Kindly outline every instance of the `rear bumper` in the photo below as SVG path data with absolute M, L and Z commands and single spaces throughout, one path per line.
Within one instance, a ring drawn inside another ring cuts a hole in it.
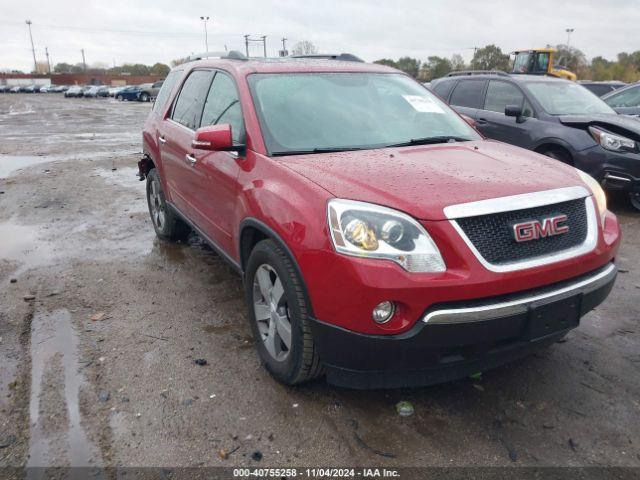
M 526 355 L 536 348 L 554 342 L 569 330 L 578 326 L 581 317 L 599 304 L 607 297 L 613 286 L 617 272 L 615 265 L 610 263 L 600 269 L 567 281 L 513 295 L 498 297 L 471 302 L 440 304 L 430 308 L 410 331 L 397 335 L 371 335 L 355 333 L 317 320 L 312 320 L 312 329 L 321 359 L 326 367 L 328 383 L 354 388 L 388 388 L 427 385 L 449 381 L 498 366 Z

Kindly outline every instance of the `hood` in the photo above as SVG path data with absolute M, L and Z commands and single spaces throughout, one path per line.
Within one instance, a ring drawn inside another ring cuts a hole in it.
M 446 206 L 493 198 L 553 189 L 583 184 L 574 169 L 557 161 L 530 151 L 493 141 L 482 141 L 424 146 L 280 157 L 278 161 L 322 187 L 336 197 L 379 204 L 403 211 L 419 219 L 428 220 L 445 220 L 443 210 Z
M 589 126 L 600 126 L 611 131 L 632 137 L 636 140 L 640 140 L 640 121 L 633 117 L 627 115 L 609 114 L 596 114 L 592 115 L 574 115 L 558 116 L 560 122 L 566 125 L 579 128 L 585 128 Z

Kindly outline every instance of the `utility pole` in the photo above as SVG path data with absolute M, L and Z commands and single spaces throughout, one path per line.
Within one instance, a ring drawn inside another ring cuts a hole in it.
M 37 73 L 37 63 L 35 53 L 34 43 L 33 40 L 31 28 L 32 23 L 29 19 L 24 22 L 26 23 L 28 27 L 31 45 L 32 54 L 33 54 L 34 69 L 34 73 Z
M 244 35 L 245 41 L 245 43 L 246 57 L 249 58 L 249 39 L 250 35 Z
M 51 74 L 51 65 L 48 51 L 48 47 L 45 47 L 45 51 L 47 60 L 48 69 L 48 73 Z
M 82 56 L 83 68 L 84 72 L 86 72 L 86 65 L 85 54 L 84 49 L 81 49 Z
M 286 37 L 282 37 L 281 39 L 282 43 L 282 50 L 279 55 L 283 57 L 288 55 L 288 53 L 286 47 L 286 43 L 287 39 Z
M 266 40 L 267 36 L 266 35 L 261 37 L 262 39 L 263 44 L 264 58 L 268 57 L 267 56 Z
M 208 16 L 201 16 L 200 18 L 203 22 L 204 23 L 205 41 L 206 52 L 208 52 L 208 41 L 207 22 L 209 21 L 210 17 Z
M 570 37 L 572 33 L 573 33 L 575 29 L 573 28 L 568 28 L 565 30 L 567 34 L 567 48 L 569 48 L 570 44 Z

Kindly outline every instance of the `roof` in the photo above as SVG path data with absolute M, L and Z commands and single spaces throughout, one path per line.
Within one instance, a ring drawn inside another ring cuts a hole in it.
M 380 73 L 401 73 L 400 71 L 383 65 L 368 63 L 316 58 L 302 58 L 283 57 L 279 58 L 252 58 L 245 60 L 241 60 L 221 58 L 211 58 L 198 60 L 180 65 L 175 69 L 180 69 L 194 65 L 201 67 L 221 68 L 230 72 L 234 72 L 240 76 L 244 76 L 254 73 L 291 73 L 314 72 L 357 72 Z
M 566 82 L 570 81 L 556 77 L 545 75 L 539 75 L 523 74 L 513 73 L 497 72 L 495 73 L 481 73 L 470 75 L 460 75 L 443 77 L 436 80 L 439 81 L 445 80 L 468 79 L 510 79 L 520 83 L 535 82 Z

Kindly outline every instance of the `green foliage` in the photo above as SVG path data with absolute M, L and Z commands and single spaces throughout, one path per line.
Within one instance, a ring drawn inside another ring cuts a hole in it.
M 471 68 L 475 70 L 495 70 L 508 71 L 510 66 L 509 55 L 503 53 L 499 47 L 493 44 L 490 44 L 475 51 L 471 64 Z
M 155 63 L 150 69 L 150 73 L 154 75 L 165 76 L 169 74 L 170 68 L 168 65 L 161 63 Z

